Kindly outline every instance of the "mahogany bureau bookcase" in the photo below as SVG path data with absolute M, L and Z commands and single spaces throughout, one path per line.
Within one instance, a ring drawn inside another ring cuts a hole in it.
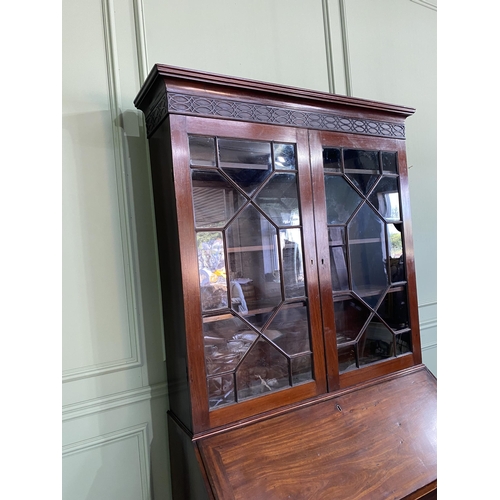
M 405 119 L 415 111 L 411 108 L 297 88 L 201 72 L 158 64 L 154 66 L 133 104 L 144 112 L 149 142 L 160 269 L 169 394 L 168 419 L 172 484 L 174 499 L 300 500 L 436 498 L 436 378 L 422 365 L 405 146 Z

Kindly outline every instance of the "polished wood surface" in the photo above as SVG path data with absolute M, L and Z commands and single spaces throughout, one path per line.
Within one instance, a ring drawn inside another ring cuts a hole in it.
M 210 483 L 218 499 L 246 500 L 252 498 L 264 500 L 281 500 L 291 498 L 297 500 L 377 500 L 419 498 L 436 488 L 436 383 L 434 377 L 424 368 L 384 382 L 355 390 L 338 397 L 272 418 L 200 440 L 199 445 Z
M 184 500 L 217 499 L 371 500 L 436 498 L 436 380 L 422 365 L 405 146 L 405 119 L 414 112 L 413 108 L 163 65 L 155 65 L 133 104 L 144 112 L 149 141 L 158 244 L 168 379 L 170 457 L 174 499 Z M 304 267 L 313 368 L 313 380 L 218 407 L 209 409 L 201 298 L 188 135 L 195 135 L 293 144 L 296 150 L 299 205 L 302 220 Z M 325 200 L 323 147 L 347 148 L 396 152 L 398 156 L 409 316 L 412 351 L 339 373 Z

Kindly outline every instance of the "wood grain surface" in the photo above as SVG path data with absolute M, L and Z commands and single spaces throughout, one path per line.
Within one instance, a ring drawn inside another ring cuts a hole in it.
M 435 487 L 437 478 L 436 451 L 436 380 L 427 370 L 423 369 L 368 387 L 264 421 L 203 439 L 199 445 L 212 488 L 218 499 L 315 500 L 385 499 L 417 498 Z

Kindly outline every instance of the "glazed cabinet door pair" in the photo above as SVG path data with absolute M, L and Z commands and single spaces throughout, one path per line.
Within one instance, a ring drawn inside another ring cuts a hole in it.
M 414 355 L 416 333 L 412 339 L 414 286 L 404 247 L 411 235 L 405 228 L 406 161 L 403 141 L 270 125 L 171 115 L 173 173 L 184 299 L 189 380 L 194 434 L 320 395 L 418 363 Z

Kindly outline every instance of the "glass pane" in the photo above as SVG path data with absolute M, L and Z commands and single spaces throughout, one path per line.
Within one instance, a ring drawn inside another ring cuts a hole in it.
M 283 174 L 275 174 L 258 194 L 255 201 L 278 226 L 295 225 L 300 225 L 300 217 L 299 213 L 296 174 L 292 173 Z
M 389 240 L 390 257 L 393 259 L 399 259 L 403 256 L 402 239 L 402 233 L 401 235 L 402 228 L 402 224 L 401 223 L 397 224 L 387 224 Z
M 409 327 L 409 320 L 407 300 L 406 289 L 404 286 L 401 290 L 399 287 L 396 291 L 389 291 L 380 305 L 377 311 L 380 316 L 389 326 L 395 330 L 400 330 Z
M 348 226 L 349 250 L 353 288 L 371 307 L 375 306 L 388 284 L 386 264 L 385 224 L 366 203 L 357 214 Z
M 399 192 L 397 178 L 391 177 L 382 177 L 382 178 L 375 188 L 369 198 L 370 201 L 382 216 L 388 221 L 401 221 L 400 213 Z
M 335 301 L 334 306 L 336 333 L 337 345 L 356 340 L 367 320 L 370 314 L 369 309 L 357 299 L 350 297 L 341 300 Z
M 363 365 L 367 364 L 394 356 L 393 334 L 387 327 L 374 317 L 368 326 L 359 342 L 359 347 L 360 357 L 359 364 Z
M 197 232 L 197 240 L 198 260 L 202 310 L 209 311 L 228 307 L 226 272 L 224 253 L 224 244 L 221 232 L 203 232 Z
M 389 172 L 396 173 L 398 172 L 397 165 L 397 155 L 396 153 L 388 152 L 383 152 L 382 155 L 382 164 L 383 170 Z
M 269 339 L 290 355 L 309 352 L 310 348 L 308 315 L 307 308 L 305 303 L 298 303 L 282 307 L 269 326 L 263 333 Z
M 280 230 L 281 246 L 282 252 L 285 295 L 286 299 L 301 297 L 305 295 L 304 279 L 302 253 L 301 232 L 299 228 Z
M 220 168 L 240 187 L 249 195 L 270 176 L 272 171 L 271 152 L 271 144 L 267 142 L 251 141 L 232 139 L 219 139 Z
M 336 148 L 323 148 L 323 164 L 325 169 L 327 169 L 340 172 L 341 168 L 341 161 L 340 150 Z
M 213 375 L 218 373 L 222 373 L 234 370 L 242 357 L 251 346 L 258 336 L 254 331 L 249 329 L 248 325 L 240 319 L 229 314 L 226 315 L 206 318 L 204 319 L 203 330 L 205 350 L 205 362 L 208 375 Z
M 346 250 L 344 246 L 330 247 L 330 266 L 332 285 L 333 291 L 338 291 L 349 290 L 348 271 L 347 267 Z
M 294 145 L 290 144 L 275 144 L 274 147 L 275 169 L 278 170 L 292 170 L 296 169 L 295 150 Z
M 241 299 L 232 302 L 233 311 L 244 312 L 245 307 L 239 309 L 244 299 L 248 314 L 245 318 L 259 328 L 263 326 L 272 312 L 282 302 L 281 287 L 280 282 L 274 279 L 280 272 L 277 229 L 254 207 L 250 205 L 243 210 L 229 225 L 226 233 L 228 249 L 229 267 L 231 282 L 248 285 L 246 290 L 241 286 L 241 293 L 237 286 L 231 286 L 231 299 Z M 251 292 L 251 297 L 247 297 L 247 292 Z
M 195 218 L 195 225 L 197 228 L 208 227 L 223 227 L 244 203 L 246 200 L 231 184 L 216 171 L 210 170 L 192 170 L 192 187 Z
M 189 136 L 190 162 L 191 165 L 212 167 L 216 167 L 215 152 L 215 142 L 213 137 L 193 136 Z
M 325 175 L 325 188 L 327 215 L 327 224 L 345 224 L 361 201 L 361 197 L 349 184 L 343 177 L 334 175 Z
M 339 227 L 329 227 L 328 229 L 330 252 L 330 266 L 332 282 L 332 287 L 334 291 L 348 290 L 349 288 L 348 274 L 345 241 L 345 228 L 341 226 Z
M 344 245 L 345 243 L 345 230 L 344 226 L 332 226 L 328 228 L 328 230 L 329 242 L 330 246 L 337 246 Z
M 238 399 L 244 399 L 259 395 L 266 394 L 282 388 L 290 386 L 288 361 L 287 358 L 268 342 L 260 338 L 253 346 L 236 371 L 236 379 Z
M 310 381 L 313 379 L 312 372 L 312 355 L 303 355 L 305 356 L 296 357 L 291 360 L 292 372 L 292 379 L 293 385 L 298 385 L 298 384 Z
M 234 383 L 234 374 L 227 374 L 207 379 L 207 384 L 209 400 L 209 408 L 212 409 L 225 404 L 233 403 L 235 402 Z
M 352 150 L 344 150 L 344 167 L 346 172 L 353 169 L 360 170 L 369 170 L 376 174 L 379 172 L 379 159 L 378 152 L 374 151 Z
M 339 369 L 340 373 L 348 371 L 357 368 L 356 359 L 356 350 L 355 346 L 351 345 L 350 346 L 340 347 L 338 349 L 338 353 Z
M 356 187 L 358 189 L 365 195 L 369 194 L 368 193 L 375 184 L 378 178 L 378 175 L 366 174 L 362 174 L 348 173 L 346 175 Z
M 395 337 L 396 351 L 396 355 L 401 355 L 406 353 L 411 352 L 411 332 L 406 332 L 401 334 L 400 334 Z

